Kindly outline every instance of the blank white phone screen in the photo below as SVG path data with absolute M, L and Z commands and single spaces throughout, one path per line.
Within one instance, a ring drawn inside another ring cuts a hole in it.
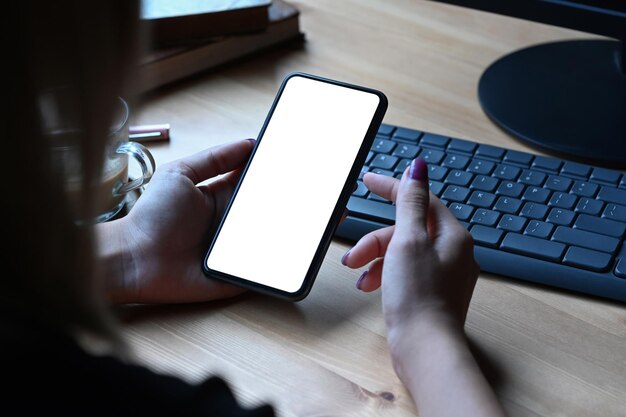
M 287 82 L 230 209 L 206 262 L 210 269 L 291 293 L 297 292 L 301 287 L 361 145 L 379 104 L 379 97 L 375 94 L 335 85 L 299 76 L 293 76 Z

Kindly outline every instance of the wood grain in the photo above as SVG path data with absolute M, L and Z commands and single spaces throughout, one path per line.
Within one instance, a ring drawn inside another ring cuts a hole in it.
M 530 150 L 496 128 L 481 111 L 476 94 L 479 75 L 495 59 L 518 48 L 553 40 L 594 37 L 583 33 L 425 1 L 311 0 L 293 2 L 301 9 L 301 21 L 307 40 L 302 48 L 277 51 L 210 72 L 145 97 L 134 117 L 136 123 L 171 123 L 171 142 L 150 146 L 159 164 L 220 143 L 257 135 L 282 78 L 290 71 L 303 71 L 382 89 L 390 99 L 386 122 L 517 149 Z M 387 350 L 379 293 L 362 294 L 353 287 L 359 272 L 346 270 L 338 260 L 349 246 L 342 242 L 333 242 L 310 296 L 300 303 L 291 304 L 252 294 L 230 301 L 200 305 L 129 308 L 125 313 L 124 331 L 140 361 L 157 370 L 197 381 L 211 374 L 220 374 L 232 383 L 239 398 L 247 404 L 271 402 L 282 416 L 416 416 L 412 401 L 393 372 Z M 469 313 L 467 331 L 477 357 L 511 416 L 626 416 L 626 309 L 621 305 L 482 273 Z

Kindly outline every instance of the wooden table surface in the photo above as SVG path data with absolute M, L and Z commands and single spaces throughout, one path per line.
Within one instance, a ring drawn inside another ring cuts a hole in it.
M 301 25 L 307 40 L 301 48 L 285 48 L 207 73 L 149 95 L 134 115 L 134 123 L 171 123 L 171 142 L 149 146 L 159 164 L 220 143 L 257 135 L 282 78 L 290 71 L 302 71 L 377 88 L 386 93 L 390 102 L 385 122 L 522 150 L 528 149 L 506 135 L 485 117 L 476 98 L 477 82 L 484 68 L 499 57 L 518 48 L 553 40 L 592 37 L 587 34 L 426 1 L 414 0 L 300 0 L 292 2 L 301 9 Z M 340 257 L 350 246 L 338 241 L 332 243 L 309 298 L 294 304 L 252 294 L 228 301 L 195 305 L 148 307 L 128 310 L 124 320 L 124 332 L 142 362 L 161 372 L 173 373 L 194 382 L 216 373 L 231 382 L 239 399 L 247 404 L 271 402 L 282 416 L 414 416 L 417 412 L 408 394 L 393 372 L 387 349 L 379 292 L 364 294 L 354 288 L 359 272 L 342 267 Z M 626 416 L 626 306 L 482 273 L 478 282 L 466 325 L 469 340 L 503 403 L 512 416 Z

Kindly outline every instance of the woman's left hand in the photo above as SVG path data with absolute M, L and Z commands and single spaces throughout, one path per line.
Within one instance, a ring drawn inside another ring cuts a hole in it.
M 110 301 L 120 303 L 172 303 L 205 301 L 229 297 L 241 293 L 243 289 L 223 282 L 206 278 L 201 267 L 202 258 L 229 201 L 242 169 L 254 145 L 254 140 L 243 140 L 212 148 L 161 166 L 156 171 L 147 189 L 127 216 L 115 221 L 97 226 L 100 254 L 104 262 L 105 280 Z M 197 185 L 222 174 L 226 175 L 207 184 Z

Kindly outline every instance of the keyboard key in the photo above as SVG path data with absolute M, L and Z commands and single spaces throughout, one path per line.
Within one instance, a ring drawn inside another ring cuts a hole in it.
M 371 150 L 374 151 L 378 153 L 382 153 L 389 154 L 393 150 L 396 145 L 396 143 L 390 140 L 383 139 L 377 138 L 375 140 Z
M 384 154 L 377 154 L 374 158 L 370 164 L 370 168 L 379 168 L 385 170 L 392 170 L 397 163 L 399 159 L 397 157 Z
M 622 189 L 626 189 L 626 175 L 624 175 L 621 180 L 619 184 L 619 188 Z
M 512 252 L 528 256 L 556 262 L 560 261 L 565 251 L 566 247 L 564 244 L 537 238 L 530 236 L 523 235 L 512 233 L 507 233 L 500 247 L 501 249 Z
M 496 225 L 501 214 L 495 211 L 480 208 L 476 210 L 471 220 L 471 223 L 479 224 L 487 226 L 492 226 Z
M 402 158 L 415 159 L 419 152 L 420 148 L 414 145 L 399 143 L 393 152 L 393 155 Z
M 496 198 L 494 194 L 489 193 L 480 191 L 473 191 L 468 201 L 468 205 L 469 204 L 476 207 L 488 208 L 492 207 L 493 204 Z
M 395 205 L 387 204 L 376 201 L 355 197 L 350 197 L 347 205 L 348 213 L 354 213 L 360 216 L 387 224 L 395 223 Z
M 369 172 L 369 167 L 367 166 L 363 166 L 360 171 L 358 179 L 361 180 L 362 180 L 365 173 Z
M 475 225 L 469 230 L 473 238 L 475 243 L 482 246 L 493 247 L 497 247 L 504 233 L 502 230 L 500 230 L 480 225 Z
M 504 162 L 518 164 L 526 166 L 529 166 L 533 159 L 533 155 L 526 153 L 513 150 L 508 150 L 504 158 Z
M 612 187 L 602 186 L 598 194 L 597 199 L 599 199 L 610 203 L 614 203 L 622 205 L 626 205 L 626 190 L 618 189 Z
M 524 232 L 525 235 L 533 236 L 538 238 L 547 239 L 550 235 L 554 227 L 552 224 L 541 221 L 535 220 L 531 220 L 526 228 Z
M 567 244 L 595 250 L 605 252 L 611 254 L 615 253 L 620 242 L 620 240 L 591 232 L 559 226 L 555 231 L 552 237 L 552 240 Z
M 579 213 L 583 213 L 596 216 L 600 213 L 604 205 L 603 201 L 593 199 L 585 198 L 581 198 L 576 206 L 575 211 Z
M 444 179 L 448 172 L 448 168 L 442 167 L 443 166 L 434 165 L 430 164 L 432 165 L 428 165 L 428 171 L 429 179 L 440 181 Z
M 444 188 L 444 184 L 440 182 L 436 181 L 430 181 L 429 179 L 429 187 L 430 191 L 438 197 L 440 197 L 442 193 Z
M 476 148 L 477 148 L 478 144 L 469 141 L 458 139 L 452 139 L 448 145 L 447 149 L 451 151 L 472 154 Z
M 434 147 L 444 149 L 447 144 L 450 140 L 450 138 L 440 135 L 429 133 L 425 133 L 420 141 L 420 146 L 427 147 Z
M 388 124 L 384 124 L 384 123 L 380 125 L 377 135 L 390 136 L 393 132 L 395 128 L 396 127 Z
M 570 247 L 567 252 L 563 260 L 563 264 L 595 271 L 604 271 L 608 269 L 612 260 L 610 255 L 592 250 L 575 247 Z
M 467 169 L 469 171 L 476 174 L 489 175 L 494 169 L 496 165 L 495 163 L 487 160 L 473 159 Z
M 454 202 L 448 206 L 449 209 L 458 220 L 462 221 L 469 220 L 472 214 L 473 214 L 474 208 L 468 205 Z
M 542 204 L 546 202 L 550 196 L 550 191 L 546 189 L 534 186 L 528 187 L 527 188 L 522 197 L 522 200 L 534 202 L 538 203 L 542 203 Z
M 370 151 L 369 151 L 365 161 L 364 164 L 364 165 L 368 165 L 372 159 L 376 154 L 374 152 Z
M 504 213 L 515 214 L 519 211 L 520 207 L 521 207 L 522 201 L 515 198 L 509 197 L 500 197 L 497 201 L 493 208 L 496 210 Z
M 576 202 L 577 198 L 576 196 L 571 194 L 560 192 L 555 192 L 548 203 L 549 206 L 564 208 L 569 210 L 573 208 Z
M 573 228 L 575 228 L 584 230 L 609 236 L 620 238 L 623 236 L 626 229 L 626 224 L 610 220 L 587 215 L 585 213 L 578 216 Z
M 493 174 L 492 175 L 497 178 L 513 181 L 517 179 L 520 174 L 521 170 L 520 168 L 514 166 L 501 164 L 497 166 Z
M 465 171 L 456 170 L 452 170 L 448 175 L 444 183 L 449 184 L 464 186 L 468 186 L 470 182 L 471 182 L 473 178 L 473 174 Z
M 537 186 L 541 186 L 546 181 L 547 175 L 539 171 L 524 170 L 519 178 L 519 182 L 529 185 Z
M 446 154 L 443 152 L 438 150 L 430 149 L 423 149 L 419 156 L 419 157 L 423 159 L 429 164 L 434 164 L 438 165 L 444 158 Z
M 573 222 L 575 215 L 575 213 L 569 210 L 558 208 L 553 208 L 550 212 L 546 220 L 547 221 L 553 224 L 565 226 L 569 226 Z
M 466 168 L 469 163 L 470 158 L 460 155 L 451 154 L 447 154 L 445 158 L 442 163 L 442 165 L 453 169 L 459 169 L 461 170 Z
M 592 168 L 590 166 L 578 163 L 567 161 L 569 162 L 565 162 L 561 170 L 561 174 L 563 175 L 582 178 L 586 179 L 588 178 Z
M 392 137 L 396 140 L 402 140 L 411 142 L 416 144 L 421 136 L 422 136 L 423 132 L 416 130 L 398 127 Z
M 626 258 L 621 258 L 623 259 L 620 259 L 615 268 L 614 273 L 617 276 L 621 278 L 626 278 Z
M 606 183 L 614 185 L 618 184 L 621 175 L 619 172 L 611 170 L 600 168 L 594 168 L 590 179 L 595 182 Z
M 581 181 L 576 181 L 570 191 L 573 194 L 584 197 L 594 197 L 598 189 L 598 185 L 593 183 Z
M 626 223 L 626 206 L 619 205 L 613 204 L 608 204 L 603 212 L 602 217 L 608 219 L 622 222 Z
M 401 159 L 394 169 L 394 173 L 396 173 L 403 174 L 407 167 L 410 166 L 411 162 L 411 160 L 409 159 Z
M 508 181 L 502 181 L 500 185 L 496 191 L 496 194 L 501 195 L 512 197 L 520 197 L 524 189 L 524 185 L 519 183 Z
M 504 214 L 500 220 L 497 227 L 500 229 L 512 232 L 521 232 L 526 224 L 526 219 L 514 215 Z
M 371 192 L 368 194 L 367 199 L 381 202 L 387 204 L 391 204 L 391 202 L 383 197 Z
M 389 176 L 393 177 L 394 175 L 394 173 L 392 171 L 386 170 L 379 168 L 375 168 L 371 167 L 370 170 L 370 172 L 375 173 L 381 175 Z
M 520 212 L 520 216 L 532 219 L 544 219 L 548 211 L 548 206 L 542 204 L 530 202 L 525 203 Z
M 544 185 L 546 188 L 557 191 L 567 192 L 571 186 L 572 180 L 566 177 L 554 176 L 550 175 Z
M 532 167 L 538 169 L 555 173 L 558 172 L 563 162 L 563 161 L 556 159 L 548 157 L 542 156 L 536 156 L 533 162 Z
M 505 149 L 490 145 L 484 144 L 480 144 L 477 149 L 475 153 L 477 157 L 494 159 L 501 160 L 504 155 L 506 151 Z
M 442 198 L 446 199 L 452 202 L 465 202 L 470 192 L 471 191 L 467 188 L 459 186 L 449 185 L 445 190 L 442 196 Z
M 353 193 L 352 195 L 356 197 L 366 197 L 368 192 L 368 188 L 366 187 L 362 181 L 357 181 L 357 188 Z
M 475 189 L 489 192 L 493 192 L 496 188 L 499 182 L 497 179 L 490 177 L 479 175 L 474 180 L 470 186 L 471 189 Z

